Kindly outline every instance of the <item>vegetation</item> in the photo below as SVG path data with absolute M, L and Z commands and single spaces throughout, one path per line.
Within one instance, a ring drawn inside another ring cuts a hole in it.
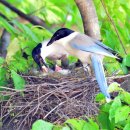
M 25 16 L 21 17 L 20 18 L 21 14 L 18 15 L 18 11 L 15 11 L 9 8 L 9 6 L 2 4 L 4 0 L 0 0 L 0 37 L 1 35 L 0 44 L 0 52 L 1 54 L 6 51 L 6 46 L 8 46 L 6 58 L 4 56 L 0 58 L 0 85 L 5 87 L 9 87 L 9 83 L 13 83 L 16 90 L 23 90 L 25 86 L 26 82 L 23 78 L 22 74 L 26 75 L 30 74 L 33 68 L 38 68 L 35 62 L 33 61 L 31 53 L 33 48 L 39 43 L 50 38 L 54 32 L 58 29 L 62 27 L 67 27 L 80 32 L 83 32 L 83 28 L 82 21 L 80 14 L 74 0 L 60 0 L 60 2 L 57 0 L 6 0 L 9 4 L 26 14 L 29 19 L 40 20 L 39 25 L 36 25 L 35 22 L 30 22 L 30 20 L 24 20 Z M 94 3 L 96 10 L 98 16 L 102 39 L 103 43 L 110 47 L 119 53 L 123 58 L 123 64 L 119 63 L 113 59 L 105 58 L 104 65 L 107 70 L 107 75 L 112 75 L 113 73 L 117 75 L 124 74 L 128 74 L 129 72 L 125 66 L 130 67 L 130 15 L 130 1 L 128 0 L 105 0 L 103 3 L 103 0 L 94 0 Z M 57 125 L 41 120 L 36 121 L 32 126 L 32 130 L 40 130 L 44 129 L 49 130 L 72 130 L 96 130 L 100 129 L 117 130 L 130 130 L 130 94 L 114 84 L 110 87 L 110 91 L 118 91 L 118 95 L 112 102 L 108 103 L 104 103 L 104 98 L 100 95 L 97 96 L 96 99 L 100 103 L 99 110 L 99 114 L 91 118 L 83 117 L 86 119 L 70 119 L 66 121 L 63 125 Z M 8 97 L 0 94 L 0 101 L 7 100 Z M 7 32 L 9 37 L 4 39 L 4 31 Z M 70 62 L 74 62 L 75 58 L 70 56 Z M 4 88 L 0 86 L 0 91 L 3 92 Z M 10 41 L 4 44 L 5 39 Z
M 44 130 L 42 129 L 51 130 L 97 130 L 101 129 L 110 130 L 129 130 L 130 128 L 130 105 L 129 107 L 130 101 L 130 93 L 129 93 L 125 91 L 121 88 L 120 89 L 119 84 L 115 83 L 114 83 L 109 86 L 109 92 L 113 92 L 114 91 L 119 92 L 118 96 L 111 102 L 108 103 L 104 103 L 105 99 L 103 95 L 101 94 L 97 95 L 96 98 L 96 102 L 97 100 L 100 104 L 99 109 L 99 114 L 96 116 L 90 118 L 86 117 L 84 117 L 80 119 L 69 119 L 65 121 L 63 125 L 57 125 L 41 120 L 37 120 L 32 126 L 32 130 Z

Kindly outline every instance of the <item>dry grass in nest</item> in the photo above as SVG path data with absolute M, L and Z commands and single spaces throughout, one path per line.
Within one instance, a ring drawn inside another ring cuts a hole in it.
M 98 110 L 97 105 L 94 101 L 94 97 L 98 92 L 97 82 L 96 84 L 95 78 L 90 77 L 86 77 L 82 69 L 79 69 L 66 76 L 57 73 L 53 73 L 52 75 L 42 77 L 34 76 L 23 76 L 25 79 L 27 83 L 24 91 L 20 91 L 20 92 L 10 88 L 5 91 L 2 92 L 3 95 L 10 95 L 10 99 L 9 100 L 5 102 L 1 102 L 1 117 L 4 123 L 5 122 L 7 121 L 10 116 L 11 118 L 8 123 L 8 124 L 13 123 L 17 124 L 18 128 L 20 128 L 25 125 L 31 126 L 31 125 L 35 120 L 40 119 L 44 119 L 50 122 L 57 123 L 61 123 L 65 121 L 66 119 L 71 118 L 77 118 L 86 115 L 89 117 L 93 115 L 97 114 Z

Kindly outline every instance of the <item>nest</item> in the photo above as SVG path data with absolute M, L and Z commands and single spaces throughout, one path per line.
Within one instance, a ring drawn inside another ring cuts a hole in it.
M 28 126 L 30 128 L 33 122 L 38 119 L 43 119 L 50 122 L 57 123 L 61 123 L 65 121 L 66 119 L 71 118 L 78 118 L 84 116 L 84 115 L 89 117 L 97 114 L 98 110 L 98 104 L 94 102 L 95 95 L 97 94 L 99 90 L 95 78 L 91 77 L 86 77 L 84 73 L 83 69 L 80 68 L 65 76 L 62 75 L 58 73 L 53 73 L 53 74 L 42 77 L 34 76 L 22 76 L 25 78 L 26 82 L 26 86 L 24 91 L 17 91 L 13 89 L 9 88 L 2 92 L 3 95 L 8 95 L 10 96 L 9 100 L 2 102 L 1 103 L 1 117 L 4 123 L 8 125 L 13 124 L 15 124 L 15 129 L 20 130 L 24 129 L 25 130 L 24 126 Z

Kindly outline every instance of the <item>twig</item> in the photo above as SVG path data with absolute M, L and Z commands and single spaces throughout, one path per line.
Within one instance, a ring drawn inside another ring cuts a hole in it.
M 105 4 L 103 0 L 101 0 L 102 5 L 107 15 L 109 20 L 112 24 L 115 30 L 120 43 L 124 51 L 125 55 L 127 55 L 127 53 L 124 46 L 119 34 L 116 26 L 114 22 L 110 16 Z
M 1 3 L 10 9 L 14 12 L 16 13 L 21 17 L 25 19 L 34 25 L 38 25 L 42 26 L 47 29 L 48 29 L 47 25 L 44 23 L 36 22 L 38 21 L 32 18 L 32 17 L 27 15 L 18 9 L 16 8 L 12 5 L 6 1 L 4 0 L 0 0 L 0 4 Z
M 107 77 L 107 79 L 118 79 L 121 78 L 119 79 L 124 78 L 128 78 L 129 77 L 130 79 L 130 74 L 126 75 L 118 76 Z
M 60 106 L 64 104 L 66 101 L 65 101 L 63 102 L 62 102 L 55 107 L 49 112 L 44 116 L 44 118 L 45 120 L 48 116 L 50 114 L 56 109 Z

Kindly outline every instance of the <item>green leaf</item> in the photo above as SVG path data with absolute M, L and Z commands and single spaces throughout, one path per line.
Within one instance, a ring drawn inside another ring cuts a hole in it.
M 100 93 L 96 95 L 95 100 L 97 102 L 101 102 L 99 101 L 105 100 L 105 96 L 101 93 Z
M 73 56 L 70 56 L 68 57 L 70 65 L 72 63 L 73 63 L 77 62 L 77 58 Z
M 126 124 L 123 130 L 130 130 L 130 123 L 129 123 L 127 124 Z
M 128 106 L 125 106 L 121 107 L 116 110 L 115 117 L 115 123 L 116 123 L 126 120 L 130 112 L 130 107 Z
M 128 74 L 128 68 L 123 64 L 121 64 L 121 67 L 124 74 Z
M 105 104 L 100 106 L 100 111 L 102 111 L 108 113 L 109 113 L 110 108 L 111 106 L 111 102 L 109 103 L 105 103 Z
M 58 125 L 54 125 L 53 128 L 53 130 L 61 130 L 63 127 L 64 126 Z
M 5 61 L 4 58 L 0 57 L 0 64 L 1 66 L 4 62 Z
M 114 82 L 110 84 L 108 90 L 109 93 L 122 91 L 123 89 L 119 87 L 121 85 L 116 82 Z
M 130 93 L 129 93 L 125 91 L 123 91 L 119 96 L 121 100 L 122 100 L 128 104 L 130 104 Z
M 11 76 L 13 80 L 14 85 L 16 90 L 23 90 L 25 86 L 25 80 L 13 70 L 11 70 Z
M 58 130 L 72 130 L 67 126 L 66 126 L 61 129 Z
M 123 60 L 123 64 L 126 66 L 130 67 L 130 54 L 128 54 Z
M 37 37 L 29 27 L 25 25 L 22 25 L 23 28 L 26 33 L 31 39 L 37 43 L 39 42 L 38 38 Z
M 95 98 L 96 103 L 97 102 L 101 102 L 99 103 L 104 104 L 106 101 L 104 94 L 100 93 L 98 93 Z
M 109 114 L 105 112 L 101 111 L 97 117 L 97 119 L 99 123 L 101 130 L 114 130 L 114 128 L 115 124 L 113 120 L 111 122 L 109 119 Z
M 65 122 L 66 123 L 67 123 L 71 125 L 72 127 L 73 128 L 77 130 L 82 130 L 86 122 L 84 120 L 70 119 Z
M 1 67 L 0 68 L 0 85 L 3 86 L 7 84 L 7 81 L 6 76 L 7 70 L 5 68 Z M 0 88 L 0 90 L 1 90 L 1 89 Z
M 98 127 L 97 123 L 95 123 L 92 119 L 88 119 L 89 121 L 90 122 L 86 122 L 82 130 L 99 130 L 99 125 Z
M 116 110 L 121 107 L 121 102 L 119 98 L 115 98 L 110 108 L 109 113 L 109 119 L 112 120 L 115 116 Z
M 14 34 L 19 34 L 19 31 L 16 29 L 4 19 L 1 17 L 0 18 L 0 25 L 2 25 L 9 33 Z
M 37 120 L 37 121 L 33 123 L 32 128 L 32 130 L 53 130 L 53 126 L 55 126 L 51 123 L 47 122 L 43 120 Z

